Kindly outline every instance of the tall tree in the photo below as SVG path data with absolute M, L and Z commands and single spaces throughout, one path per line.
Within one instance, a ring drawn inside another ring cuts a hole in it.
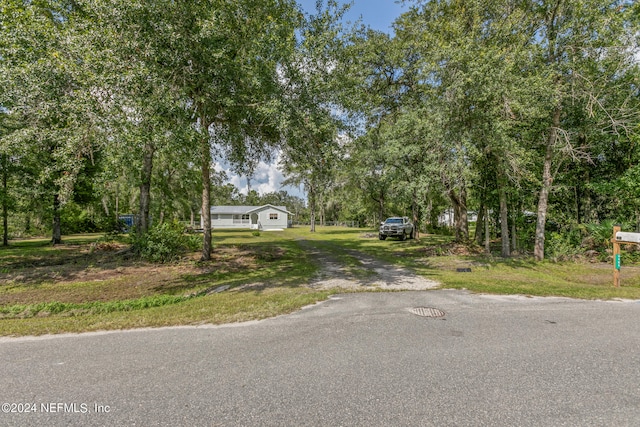
M 124 45 L 131 55 L 133 68 L 139 67 L 142 72 L 132 74 L 140 77 L 143 83 L 135 101 L 143 101 L 145 91 L 170 93 L 176 104 L 188 114 L 200 165 L 202 189 L 201 201 L 204 230 L 202 260 L 210 260 L 211 246 L 210 211 L 211 190 L 210 175 L 213 150 L 219 148 L 232 157 L 231 161 L 243 162 L 245 153 L 255 157 L 265 153 L 267 143 L 280 143 L 279 116 L 282 87 L 278 72 L 280 64 L 285 62 L 295 47 L 295 30 L 298 26 L 299 12 L 296 4 L 290 0 L 245 0 L 234 2 L 222 0 L 210 0 L 198 2 L 176 2 L 168 0 L 158 0 L 142 3 L 123 1 L 107 4 L 96 1 L 86 0 L 86 4 L 98 10 L 102 20 L 110 24 L 116 34 L 124 36 Z M 145 128 L 147 117 L 158 117 L 157 111 L 151 111 L 151 115 L 141 113 L 150 103 L 135 106 L 133 117 L 140 113 L 142 120 L 137 125 L 142 128 L 143 147 L 141 185 L 141 212 L 145 218 L 150 182 L 153 172 L 152 161 L 158 148 L 156 138 L 166 138 L 166 133 L 154 133 L 152 128 Z M 127 65 L 128 61 L 119 60 L 119 64 Z M 170 113 L 169 118 L 176 119 L 175 113 Z M 181 122 L 173 126 L 184 126 Z
M 202 212 L 204 227 L 202 259 L 209 260 L 211 251 L 210 192 L 211 151 L 214 143 L 226 148 L 238 158 L 237 153 L 259 154 L 265 151 L 265 143 L 280 143 L 279 110 L 282 88 L 278 72 L 279 65 L 287 61 L 294 49 L 295 31 L 298 25 L 298 8 L 291 0 L 244 0 L 231 3 L 220 0 L 212 0 L 197 3 L 177 4 L 168 1 L 158 5 L 167 19 L 148 41 L 167 54 L 156 61 L 164 75 L 175 83 L 184 97 L 188 99 L 195 125 L 200 152 L 202 184 Z
M 567 159 L 589 156 L 589 146 L 592 142 L 581 138 L 582 131 L 570 121 L 567 112 L 577 106 L 592 115 L 602 117 L 600 131 L 607 133 L 629 129 L 630 122 L 637 119 L 637 111 L 612 101 L 616 99 L 613 94 L 619 91 L 631 93 L 623 76 L 633 69 L 634 51 L 627 47 L 633 45 L 632 40 L 638 33 L 629 23 L 633 2 L 618 0 L 601 1 L 597 0 L 570 1 L 566 0 L 540 0 L 531 3 L 530 16 L 536 30 L 531 36 L 532 62 L 548 79 L 548 86 L 553 92 L 545 129 L 539 137 L 542 142 L 542 177 L 537 212 L 534 255 L 537 260 L 544 259 L 545 227 L 550 193 L 560 162 Z
M 108 134 L 102 148 L 106 151 L 113 170 L 110 175 L 135 177 L 138 188 L 139 199 L 136 227 L 138 233 L 143 234 L 148 230 L 151 220 L 154 168 L 155 159 L 164 153 L 190 151 L 190 156 L 194 162 L 197 155 L 190 129 L 194 123 L 188 107 L 189 101 L 163 67 L 172 55 L 178 55 L 162 40 L 168 27 L 182 25 L 171 20 L 180 18 L 172 15 L 165 7 L 179 7 L 172 2 L 154 1 L 141 4 L 121 1 L 109 2 L 94 0 L 83 0 L 79 2 L 87 17 L 87 21 L 94 24 L 88 31 L 87 60 L 95 77 L 91 90 L 98 95 L 105 119 L 104 127 Z M 91 45 L 101 48 L 91 49 Z
M 82 169 L 85 162 L 91 161 L 96 126 L 91 113 L 92 95 L 86 89 L 87 70 L 84 66 L 83 53 L 76 42 L 85 29 L 76 23 L 82 18 L 76 3 L 64 1 L 25 2 L 10 0 L 3 5 L 3 19 L 0 27 L 2 43 L 1 64 L 6 77 L 0 105 L 8 105 L 11 113 L 25 125 L 20 132 L 13 132 L 12 137 L 16 143 L 27 148 L 24 153 L 35 165 L 37 187 L 33 193 L 48 199 L 52 218 L 52 240 L 53 244 L 61 242 L 60 208 L 72 197 L 75 178 Z
M 321 223 L 324 218 L 324 199 L 333 179 L 334 173 L 339 161 L 339 144 L 338 135 L 339 119 L 334 112 L 338 107 L 338 100 L 335 94 L 340 84 L 340 74 L 336 72 L 338 57 L 342 49 L 342 41 L 340 35 L 342 28 L 338 22 L 347 7 L 339 7 L 335 1 L 329 0 L 326 5 L 321 1 L 317 2 L 317 14 L 308 16 L 301 29 L 301 40 L 295 53 L 283 70 L 283 78 L 286 90 L 284 94 L 287 108 L 287 121 L 285 133 L 286 144 L 283 148 L 281 164 L 290 184 L 303 184 L 307 193 L 310 212 L 311 232 L 315 231 L 316 214 L 320 211 Z

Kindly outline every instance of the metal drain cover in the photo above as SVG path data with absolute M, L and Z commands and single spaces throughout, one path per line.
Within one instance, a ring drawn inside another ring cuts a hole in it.
M 445 312 L 436 308 L 424 307 L 416 307 L 416 308 L 409 309 L 411 313 L 419 316 L 426 317 L 433 317 L 433 318 L 445 316 Z

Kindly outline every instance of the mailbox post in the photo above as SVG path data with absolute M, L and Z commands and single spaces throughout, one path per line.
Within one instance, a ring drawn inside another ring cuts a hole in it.
M 613 226 L 613 236 L 612 240 L 613 246 L 613 256 L 614 278 L 614 287 L 620 287 L 621 252 L 620 244 L 640 244 L 640 233 L 620 232 L 620 226 Z
M 613 275 L 614 287 L 620 287 L 620 243 L 616 240 L 616 236 L 619 231 L 620 233 L 621 226 L 613 226 L 613 240 L 612 238 L 613 245 L 613 262 L 614 266 Z

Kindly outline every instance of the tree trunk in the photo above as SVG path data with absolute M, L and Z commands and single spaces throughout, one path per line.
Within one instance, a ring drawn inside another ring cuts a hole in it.
M 484 237 L 484 219 L 485 221 L 484 212 L 484 201 L 482 201 L 479 209 L 477 215 L 475 230 L 474 237 L 477 244 L 480 245 L 483 243 Z
M 61 243 L 61 234 L 60 211 L 60 202 L 58 194 L 54 194 L 53 199 L 53 227 L 52 238 L 51 242 L 55 245 Z
M 316 204 L 316 200 L 315 189 L 312 184 L 309 187 L 309 192 L 308 196 L 309 200 L 310 216 L 310 232 L 315 232 Z
M 501 257 L 508 258 L 511 254 L 510 249 L 509 232 L 508 215 L 507 198 L 505 186 L 503 177 L 499 176 L 498 182 L 499 188 L 499 199 L 500 211 L 501 245 Z
M 543 168 L 542 187 L 540 192 L 537 210 L 537 217 L 534 250 L 534 257 L 536 261 L 542 261 L 544 257 L 545 229 L 546 225 L 546 217 L 548 206 L 548 199 L 553 180 L 551 169 L 552 165 L 553 149 L 553 145 L 555 144 L 560 123 L 561 110 L 558 106 L 553 113 L 552 121 L 552 125 L 549 131 L 549 135 L 546 142 L 545 153 Z
M 511 242 L 512 247 L 512 251 L 517 252 L 518 252 L 517 240 L 517 236 L 516 231 L 517 233 L 516 224 L 516 219 L 515 215 L 512 215 L 511 228 L 511 238 L 512 244 Z
M 102 205 L 106 216 L 108 217 L 110 215 L 108 203 L 108 196 L 104 196 L 101 201 L 102 201 Z
M 484 241 L 485 246 L 485 250 L 486 254 L 490 254 L 490 234 L 489 215 L 488 208 L 485 204 L 484 210 L 485 224 L 485 243 Z
M 149 214 L 150 210 L 150 194 L 152 174 L 153 160 L 155 149 L 152 143 L 149 142 L 144 145 L 143 162 L 141 174 L 140 195 L 140 206 L 137 224 L 137 231 L 138 235 L 142 235 L 148 231 L 150 222 Z
M 414 238 L 418 241 L 420 237 L 419 230 L 419 207 L 417 197 L 417 192 L 414 188 L 413 194 L 412 205 L 412 219 L 414 226 Z
M 512 253 L 519 252 L 518 246 L 517 235 L 517 223 L 518 217 L 521 213 L 521 206 L 520 201 L 516 200 L 512 200 L 511 221 L 510 223 L 511 227 L 511 245 Z
M 429 222 L 428 222 L 431 226 L 431 231 L 435 230 L 436 226 L 438 225 L 437 216 L 434 212 L 432 199 L 427 201 L 427 205 L 425 215 Z
M 209 127 L 210 125 L 202 116 L 200 122 L 202 136 L 201 137 L 200 148 L 202 160 L 201 168 L 202 178 L 202 213 L 203 235 L 203 245 L 201 259 L 203 261 L 209 261 L 211 258 L 212 245 L 211 222 L 210 196 L 211 188 L 211 180 L 210 173 L 211 163 Z
M 325 204 L 324 200 L 323 193 L 321 193 L 319 199 L 320 197 L 320 224 L 321 226 L 325 226 L 326 225 L 325 220 Z
M 116 183 L 115 202 L 115 218 L 116 224 L 119 220 L 119 185 L 120 184 Z
M 3 246 L 8 246 L 8 186 L 7 181 L 8 183 L 8 165 L 7 154 L 2 154 L 2 209 L 3 231 Z
M 461 242 L 466 242 L 469 236 L 468 229 L 466 198 L 466 189 L 462 187 L 459 194 L 456 194 L 455 190 L 451 189 L 448 193 L 454 209 L 454 222 L 456 238 L 456 241 Z
M 385 220 L 385 216 L 384 205 L 385 201 L 384 192 L 381 191 L 380 196 L 378 200 L 379 214 L 379 222 L 381 222 Z

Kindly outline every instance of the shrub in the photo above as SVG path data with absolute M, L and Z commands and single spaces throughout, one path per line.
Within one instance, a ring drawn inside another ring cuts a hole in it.
M 69 202 L 60 210 L 61 228 L 62 234 L 89 233 L 98 231 L 98 226 L 89 214 L 86 209 L 82 209 L 77 203 Z
M 584 252 L 580 246 L 581 238 L 579 231 L 574 229 L 563 232 L 553 232 L 548 235 L 545 242 L 545 249 L 548 257 L 555 261 L 561 261 L 574 259 Z
M 588 253 L 597 254 L 597 258 L 601 261 L 608 261 L 611 253 L 612 244 L 611 243 L 614 221 L 610 220 L 605 220 L 600 223 L 572 224 L 559 232 L 548 232 L 545 246 L 548 257 L 553 260 L 558 261 L 572 259 Z M 628 245 L 623 252 L 623 258 L 632 262 L 640 257 L 637 253 L 634 246 Z M 621 228 L 628 229 L 632 227 L 628 224 L 623 224 Z
M 167 222 L 151 227 L 147 233 L 140 236 L 133 235 L 133 248 L 134 252 L 144 259 L 153 262 L 158 262 L 163 263 L 172 261 L 178 258 L 183 254 L 188 251 L 197 249 L 197 240 L 185 234 L 183 225 L 176 221 Z

